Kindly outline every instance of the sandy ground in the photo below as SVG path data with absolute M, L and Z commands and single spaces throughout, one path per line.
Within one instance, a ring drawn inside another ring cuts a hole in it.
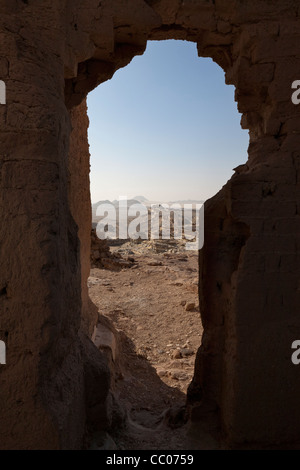
M 197 253 L 184 251 L 156 253 L 147 246 L 126 246 L 114 247 L 113 250 L 120 252 L 123 258 L 129 257 L 134 259 L 133 266 L 116 272 L 103 269 L 92 269 L 88 283 L 91 300 L 97 305 L 99 312 L 110 320 L 119 333 L 121 340 L 121 349 L 120 356 L 122 371 L 117 378 L 117 393 L 123 407 L 127 409 L 128 423 L 127 428 L 119 431 L 113 436 L 118 449 L 184 449 L 198 447 L 193 441 L 193 429 L 184 423 L 184 409 L 187 388 L 191 381 L 194 369 L 195 355 L 201 342 L 202 328 L 199 310 L 197 289 L 198 281 Z M 206 435 L 200 448 L 212 448 L 216 445 Z

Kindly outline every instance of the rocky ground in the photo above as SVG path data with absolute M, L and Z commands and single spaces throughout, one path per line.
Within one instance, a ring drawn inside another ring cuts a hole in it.
M 127 429 L 114 436 L 117 447 L 122 449 L 157 449 L 186 448 L 186 426 L 184 422 L 184 407 L 187 388 L 193 376 L 195 354 L 201 342 L 202 328 L 197 295 L 198 276 L 197 253 L 185 251 L 183 246 L 171 244 L 163 249 L 152 242 L 144 242 L 140 244 L 128 243 L 110 249 L 129 263 L 128 267 L 124 265 L 118 270 L 92 268 L 88 282 L 91 300 L 97 305 L 99 312 L 110 320 L 118 332 L 119 343 L 119 353 L 122 372 L 117 376 L 117 395 L 123 406 L 127 410 L 128 422 Z M 211 448 L 211 443 L 203 445 Z

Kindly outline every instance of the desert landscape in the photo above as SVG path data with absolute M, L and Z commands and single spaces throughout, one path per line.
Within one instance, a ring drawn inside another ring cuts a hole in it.
M 0 450 L 67 450 L 100 449 L 137 452 L 143 449 L 300 449 L 299 362 L 292 360 L 293 345 L 300 343 L 300 215 L 299 201 L 300 163 L 300 71 L 300 0 L 42 0 L 0 0 L 0 390 Z M 159 199 L 192 198 L 205 199 L 204 244 L 198 252 L 187 252 L 181 240 L 123 240 L 99 244 L 92 223 L 89 96 L 98 88 L 104 90 L 102 99 L 115 100 L 117 110 L 110 135 L 103 130 L 111 112 L 95 102 L 96 141 L 107 142 L 107 151 L 93 152 L 99 156 L 97 186 L 109 185 L 94 201 L 121 196 L 130 177 L 128 195 L 143 194 L 152 199 L 148 175 L 152 172 L 154 189 L 163 191 Z M 147 78 L 152 85 L 152 63 L 121 85 L 119 99 L 107 86 L 146 55 L 150 44 L 172 42 L 172 53 L 159 57 L 157 88 L 140 90 Z M 218 90 L 231 87 L 230 102 L 238 116 L 238 129 L 247 131 L 245 153 L 238 150 L 236 134 L 228 139 L 233 120 L 224 118 L 217 128 L 217 119 L 226 107 Z M 179 54 L 180 42 L 193 46 L 193 63 L 205 61 L 218 68 L 220 82 L 213 82 L 215 70 L 196 69 L 192 74 L 187 52 Z M 210 195 L 199 192 L 219 175 L 218 182 Z M 162 98 L 170 96 L 170 104 L 155 100 L 161 83 Z M 218 143 L 214 163 L 208 155 L 212 143 Z M 235 153 L 237 160 L 224 175 L 223 168 Z M 143 115 L 139 106 L 144 97 L 150 99 Z M 125 140 L 129 144 L 128 155 L 135 157 L 131 166 L 125 154 Z M 177 194 L 165 193 L 172 182 Z M 171 57 L 177 67 L 169 76 Z M 111 163 L 112 179 L 106 174 Z M 187 193 L 180 193 L 185 181 Z M 137 168 L 143 168 L 139 181 Z M 207 145 L 199 146 L 207 136 Z M 100 461 L 106 452 L 98 452 Z
M 92 267 L 88 281 L 89 293 L 92 301 L 99 308 L 99 314 L 111 322 L 114 333 L 114 338 L 105 336 L 103 344 L 96 340 L 98 348 L 102 350 L 109 350 L 117 362 L 117 372 L 115 376 L 115 393 L 126 415 L 126 428 L 114 429 L 114 441 L 105 434 L 98 436 L 98 446 L 105 448 L 112 446 L 117 449 L 183 449 L 192 446 L 192 435 L 187 437 L 186 420 L 186 394 L 193 377 L 195 356 L 201 342 L 202 330 L 198 297 L 198 253 L 185 251 L 183 242 L 162 240 L 133 242 L 129 240 L 117 246 L 108 247 L 110 242 L 96 241 L 93 234 L 92 253 Z M 198 446 L 212 448 L 217 444 L 207 432 Z M 95 251 L 100 251 L 103 257 L 95 261 Z

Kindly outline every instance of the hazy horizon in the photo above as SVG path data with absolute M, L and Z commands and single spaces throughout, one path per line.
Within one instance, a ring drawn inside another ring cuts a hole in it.
M 146 203 L 159 203 L 166 202 L 164 203 L 179 202 L 187 202 L 191 201 L 191 202 L 195 201 L 200 202 L 204 202 L 204 200 L 188 199 L 183 199 L 179 198 L 172 200 L 164 200 L 150 199 L 143 195 L 139 195 L 131 196 L 123 195 L 112 199 L 106 198 L 101 199 L 97 200 L 92 200 L 93 205 L 103 201 L 107 201 L 112 202 L 117 201 L 121 198 L 126 197 L 128 201 L 133 200 L 139 200 L 140 198 L 144 198 Z

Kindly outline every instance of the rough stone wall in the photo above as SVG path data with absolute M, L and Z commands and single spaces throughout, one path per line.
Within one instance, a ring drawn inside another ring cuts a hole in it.
M 1 74 L 7 85 L 7 106 L 1 106 L 1 260 L 0 283 L 3 294 L 0 299 L 1 327 L 6 332 L 7 350 L 7 365 L 1 367 L 1 406 L 0 448 L 55 448 L 60 446 L 59 429 L 66 431 L 72 426 L 77 427 L 83 423 L 80 417 L 80 398 L 74 391 L 83 379 L 79 357 L 79 344 L 73 340 L 80 321 L 80 280 L 77 268 L 78 242 L 75 226 L 70 214 L 67 196 L 67 162 L 70 127 L 68 114 L 62 98 L 64 89 L 62 60 L 58 54 L 59 41 L 63 41 L 63 32 L 54 31 L 53 26 L 61 24 L 61 12 L 47 1 L 43 7 L 37 2 L 32 8 L 22 1 L 5 1 L 0 4 L 1 37 L 0 42 Z M 79 410 L 75 419 L 71 406 Z M 75 438 L 73 442 L 79 445 L 80 440 Z M 52 380 L 53 385 L 51 391 L 48 385 Z
M 134 55 L 143 53 L 148 39 L 187 39 L 197 42 L 200 56 L 211 56 L 225 71 L 227 83 L 235 84 L 238 107 L 243 114 L 242 125 L 250 131 L 249 158 L 217 196 L 206 204 L 205 223 L 205 244 L 200 256 L 200 300 L 205 332 L 197 358 L 193 383 L 190 388 L 189 402 L 199 403 L 192 409 L 192 418 L 196 420 L 198 410 L 210 403 L 218 411 L 223 431 L 231 445 L 283 443 L 299 440 L 300 413 L 296 393 L 300 386 L 300 375 L 290 361 L 290 346 L 300 331 L 298 278 L 299 274 L 299 116 L 298 108 L 291 103 L 291 83 L 299 77 L 299 4 L 296 0 L 110 0 L 1 0 L 0 5 L 0 73 L 7 86 L 7 106 L 0 105 L 1 233 L 0 256 L 0 335 L 7 345 L 7 365 L 0 368 L 1 392 L 0 448 L 80 448 L 87 416 L 97 409 L 101 418 L 109 381 L 109 374 L 100 355 L 80 329 L 91 330 L 93 325 L 82 321 L 85 305 L 86 250 L 87 196 L 88 168 L 75 148 L 81 125 L 86 129 L 83 107 L 76 109 L 94 87 L 113 76 L 114 71 L 129 63 Z M 80 193 L 85 190 L 84 203 L 77 207 L 75 186 Z
M 86 99 L 78 106 L 71 109 L 70 114 L 72 129 L 70 140 L 68 170 L 69 174 L 68 181 L 68 194 L 70 209 L 78 228 L 78 235 L 80 246 L 81 291 L 82 312 L 81 319 L 83 332 L 84 330 L 89 337 L 93 334 L 94 328 L 97 322 L 97 316 L 94 311 L 90 306 L 87 284 L 87 280 L 90 270 L 90 256 L 91 238 L 90 234 L 91 218 L 90 179 L 89 180 L 90 166 L 90 158 L 87 134 L 89 123 L 87 111 Z
M 278 443 L 298 441 L 297 428 L 300 419 L 295 391 L 299 385 L 299 375 L 290 358 L 291 344 L 299 333 L 299 293 L 298 289 L 299 267 L 298 247 L 299 231 L 298 195 L 299 139 L 299 110 L 291 103 L 291 85 L 297 73 L 300 54 L 296 44 L 299 33 L 299 21 L 296 5 L 290 1 L 287 14 L 276 18 L 276 5 L 272 4 L 272 18 L 244 25 L 237 41 L 232 48 L 233 66 L 226 71 L 226 81 L 235 85 L 239 110 L 243 113 L 242 125 L 250 130 L 249 161 L 238 167 L 234 176 L 217 196 L 207 203 L 206 210 L 205 247 L 200 256 L 200 286 L 201 310 L 207 327 L 204 341 L 198 355 L 194 384 L 204 395 L 215 399 L 229 440 L 237 445 L 247 443 Z M 249 23 L 257 17 L 247 8 L 245 14 Z M 200 49 L 205 55 L 211 49 L 202 44 Z

